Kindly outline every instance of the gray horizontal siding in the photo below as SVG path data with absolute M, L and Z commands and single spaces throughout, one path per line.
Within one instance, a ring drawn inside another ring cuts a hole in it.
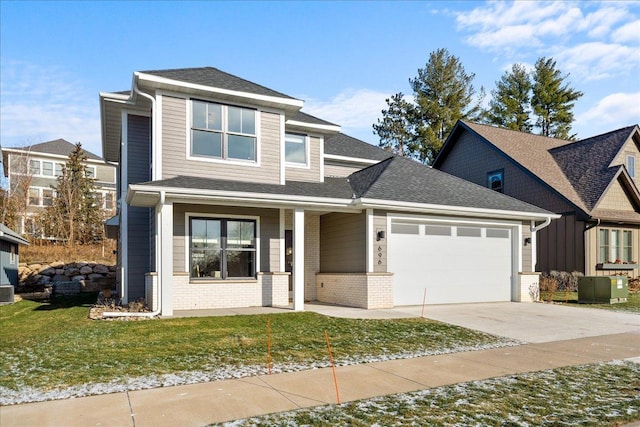
M 320 272 L 366 272 L 366 217 L 365 213 L 357 214 L 332 213 L 321 216 L 320 221 Z

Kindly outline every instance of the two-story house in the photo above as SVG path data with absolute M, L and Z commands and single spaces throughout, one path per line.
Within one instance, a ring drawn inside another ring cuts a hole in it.
M 640 203 L 638 167 L 640 156 L 640 128 L 636 125 L 627 127 L 575 142 L 550 138 L 460 120 L 454 128 L 434 162 L 435 168 L 562 215 L 551 226 L 538 233 L 537 252 L 537 271 L 578 271 L 590 275 L 608 275 L 614 273 L 627 273 L 635 277 L 640 275 Z
M 520 273 L 532 272 L 532 247 L 524 242 L 558 215 L 387 152 L 341 133 L 339 126 L 302 112 L 303 101 L 210 67 L 134 72 L 131 91 L 100 94 L 103 148 L 105 159 L 118 163 L 119 290 L 125 302 L 145 297 L 150 306 L 166 317 L 179 310 L 258 306 L 287 306 L 291 300 L 295 310 L 303 310 L 304 301 L 318 301 L 365 308 L 375 308 L 422 303 L 426 291 L 426 303 L 528 300 L 529 296 Z
M 59 139 L 23 147 L 2 148 L 4 174 L 8 179 L 8 185 L 9 191 L 25 192 L 26 202 L 25 209 L 16 227 L 17 231 L 24 235 L 39 238 L 47 238 L 42 232 L 40 225 L 35 219 L 36 215 L 52 204 L 54 197 L 54 188 L 57 184 L 57 179 L 62 173 L 63 167 L 74 149 L 75 145 L 63 139 Z M 87 158 L 85 165 L 87 176 L 94 178 L 95 182 L 97 201 L 104 212 L 105 218 L 112 216 L 115 211 L 115 202 L 116 166 L 107 162 L 100 157 L 84 149 Z

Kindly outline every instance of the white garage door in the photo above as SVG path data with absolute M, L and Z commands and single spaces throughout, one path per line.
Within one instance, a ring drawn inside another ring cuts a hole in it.
M 392 220 L 389 242 L 389 271 L 394 273 L 394 305 L 422 305 L 426 288 L 426 304 L 432 304 L 507 301 L 511 300 L 512 252 L 512 231 L 509 227 L 472 225 L 456 225 L 436 223 L 421 223 Z

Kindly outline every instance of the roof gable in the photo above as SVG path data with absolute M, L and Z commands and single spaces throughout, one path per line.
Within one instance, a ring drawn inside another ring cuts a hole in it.
M 393 154 L 373 145 L 347 135 L 342 133 L 339 133 L 325 139 L 324 146 L 324 150 L 325 154 L 338 156 L 381 161 L 393 156 Z
M 63 139 L 54 140 L 28 146 L 17 148 L 14 149 L 35 153 L 39 153 L 56 155 L 68 157 L 75 148 L 75 144 L 72 143 Z M 83 150 L 88 159 L 99 160 L 103 160 L 102 158 L 84 149 Z

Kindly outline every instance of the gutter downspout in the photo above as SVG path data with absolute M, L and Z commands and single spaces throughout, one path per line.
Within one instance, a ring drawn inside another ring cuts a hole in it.
M 601 221 L 599 218 L 595 218 L 595 223 L 589 224 L 587 223 L 583 232 L 584 250 L 584 263 L 585 261 L 584 269 L 585 274 L 587 274 L 588 266 L 593 265 L 591 260 L 589 235 L 588 231 L 601 225 Z M 598 237 L 596 234 L 596 244 Z
M 161 269 L 158 268 L 159 264 L 158 259 L 162 259 L 161 257 L 162 245 L 156 242 L 156 253 L 161 255 L 160 256 L 156 255 L 156 270 L 158 270 L 158 305 L 157 309 L 151 312 L 103 312 L 103 317 L 107 318 L 128 317 L 155 317 L 161 313 L 162 305 L 162 282 Z M 151 147 L 151 151 L 155 147 L 156 137 L 155 127 L 157 122 L 155 117 L 156 111 L 156 101 L 154 97 L 141 91 L 138 87 L 136 82 L 134 80 L 133 91 L 141 96 L 150 100 L 152 105 L 152 124 Z M 160 207 L 165 203 L 165 191 L 160 191 Z M 156 216 L 156 228 L 158 220 Z
M 547 227 L 551 222 L 551 217 L 547 217 L 543 223 L 534 227 L 531 228 L 531 232 L 534 233 L 542 229 Z

